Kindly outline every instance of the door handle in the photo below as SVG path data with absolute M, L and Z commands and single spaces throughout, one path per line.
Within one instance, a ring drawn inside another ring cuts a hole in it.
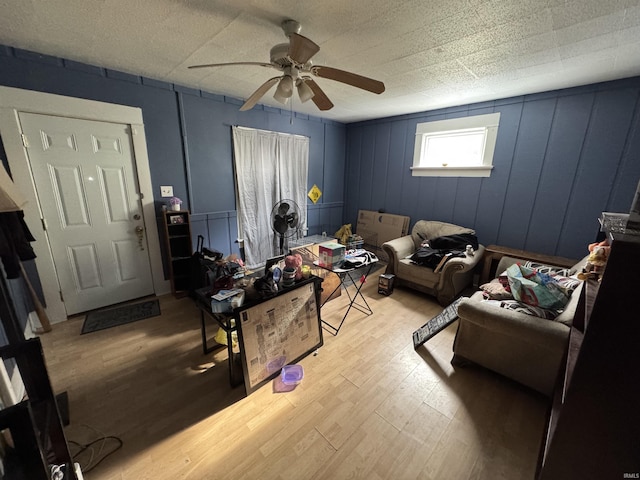
M 144 250 L 143 242 L 144 232 L 144 228 L 141 226 L 136 226 L 135 231 L 136 234 L 138 238 L 138 244 L 141 251 Z

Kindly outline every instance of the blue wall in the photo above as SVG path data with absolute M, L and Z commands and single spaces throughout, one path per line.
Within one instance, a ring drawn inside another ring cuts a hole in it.
M 579 259 L 587 253 L 587 244 L 594 241 L 599 227 L 597 219 L 602 211 L 628 212 L 640 177 L 640 76 L 635 78 L 408 115 L 351 124 L 347 125 L 347 162 L 345 204 L 345 222 L 356 223 L 358 209 L 377 210 L 410 216 L 412 225 L 419 219 L 439 220 L 475 228 L 481 244 L 493 244 Z M 495 112 L 501 113 L 493 170 L 489 178 L 411 177 L 410 167 L 412 163 L 416 123 Z
M 492 243 L 570 257 L 581 257 L 598 230 L 597 218 L 602 211 L 627 212 L 640 176 L 639 78 L 630 79 L 346 125 L 307 116 L 262 106 L 239 113 L 240 100 L 0 45 L 0 85 L 4 85 L 139 107 L 143 111 L 154 193 L 160 210 L 159 185 L 174 185 L 174 193 L 185 200 L 193 215 L 194 236 L 204 234 L 206 245 L 224 252 L 237 251 L 235 200 L 233 182 L 231 124 L 301 134 L 310 137 L 309 189 L 315 182 L 324 193 L 317 205 L 308 204 L 310 233 L 331 232 L 344 223 L 356 223 L 358 209 L 379 210 L 411 216 L 412 223 L 421 218 L 436 219 L 476 228 L 481 243 Z M 452 178 L 412 177 L 410 172 L 416 123 L 493 112 L 502 112 L 493 170 L 490 178 Z
M 0 45 L 0 85 L 45 92 L 142 108 L 154 195 L 158 214 L 163 203 L 159 194 L 159 185 L 173 185 L 175 195 L 183 199 L 192 213 L 194 247 L 197 234 L 205 235 L 205 245 L 227 253 L 239 251 L 235 241 L 237 234 L 233 170 L 231 124 L 303 135 L 310 137 L 309 189 L 315 184 L 324 192 L 318 203 L 308 205 L 308 224 L 311 234 L 335 230 L 342 224 L 346 129 L 344 124 L 303 115 L 292 116 L 288 111 L 259 106 L 247 112 L 239 112 L 240 100 L 208 93 L 150 79 Z

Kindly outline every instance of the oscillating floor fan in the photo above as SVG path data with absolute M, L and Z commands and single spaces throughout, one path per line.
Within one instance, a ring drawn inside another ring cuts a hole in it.
M 284 255 L 288 250 L 288 240 L 297 234 L 301 219 L 300 210 L 297 204 L 293 200 L 285 199 L 276 203 L 273 207 L 271 213 L 271 226 L 273 230 L 279 238 L 279 251 L 280 255 Z

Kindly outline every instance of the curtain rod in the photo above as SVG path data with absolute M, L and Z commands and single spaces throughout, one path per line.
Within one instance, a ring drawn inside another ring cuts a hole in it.
M 240 125 L 236 125 L 225 123 L 222 124 L 225 126 L 236 127 L 242 129 L 249 130 L 253 130 L 261 132 L 278 134 L 281 135 L 289 135 L 295 137 L 310 139 L 310 137 L 306 135 L 294 133 L 287 132 L 283 132 L 261 129 L 252 127 L 248 127 Z

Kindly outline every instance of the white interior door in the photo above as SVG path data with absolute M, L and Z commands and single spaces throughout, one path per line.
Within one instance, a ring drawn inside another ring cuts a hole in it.
M 139 192 L 135 175 L 130 129 L 128 125 L 20 112 L 19 116 L 29 159 L 66 310 L 69 315 L 149 295 L 154 291 Z

